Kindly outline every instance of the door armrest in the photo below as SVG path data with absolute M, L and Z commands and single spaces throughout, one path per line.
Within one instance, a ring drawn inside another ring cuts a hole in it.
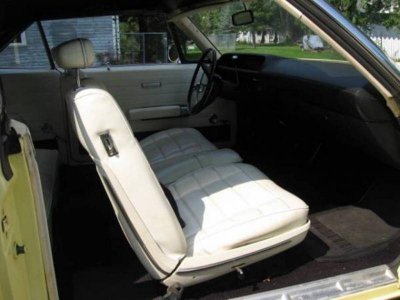
M 175 105 L 171 105 L 173 106 L 164 106 L 150 107 L 130 109 L 128 112 L 128 116 L 129 120 L 133 121 L 138 120 L 145 120 L 154 119 L 171 118 L 180 117 L 182 114 L 182 110 L 181 106 Z

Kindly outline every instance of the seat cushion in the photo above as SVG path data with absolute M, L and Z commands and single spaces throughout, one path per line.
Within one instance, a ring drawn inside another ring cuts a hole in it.
M 193 154 L 191 157 L 183 158 L 168 166 L 166 165 L 162 167 L 159 166 L 154 168 L 153 169 L 157 176 L 158 180 L 162 183 L 166 185 L 174 182 L 185 175 L 202 168 L 210 166 L 219 166 L 233 163 L 237 163 L 242 162 L 242 158 L 234 151 L 230 149 L 216 149 L 218 150 L 209 151 Z
M 188 247 L 187 256 L 207 255 L 231 249 L 255 242 L 273 237 L 306 224 L 308 220 L 308 206 L 300 199 L 281 188 L 256 168 L 246 164 L 238 163 L 228 165 L 203 168 L 185 176 L 168 186 L 175 198 L 181 215 L 186 224 L 184 232 Z
M 154 134 L 140 141 L 140 145 L 148 160 L 154 170 L 160 169 L 171 165 L 185 157 L 189 157 L 194 154 L 218 149 L 210 142 L 197 130 L 190 128 L 175 128 L 162 131 Z

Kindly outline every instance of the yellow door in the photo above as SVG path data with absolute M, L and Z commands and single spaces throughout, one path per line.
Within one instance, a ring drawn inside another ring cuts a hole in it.
M 13 144 L 9 155 L 2 155 L 2 166 L 0 173 L 0 299 L 13 300 L 36 299 L 40 300 L 57 298 L 57 292 L 51 256 L 50 246 L 43 205 L 40 182 L 34 157 L 34 151 L 29 132 L 23 124 L 12 121 L 11 126 L 15 129 Z M 12 177 L 7 170 L 7 164 L 12 172 Z M 0 143 L 0 147 L 4 147 L 4 143 Z

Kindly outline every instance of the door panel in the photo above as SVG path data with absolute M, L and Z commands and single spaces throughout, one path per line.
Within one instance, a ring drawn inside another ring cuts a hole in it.
M 58 147 L 61 162 L 67 162 L 69 149 L 68 140 L 66 117 L 64 108 L 65 104 L 61 97 L 60 86 L 60 72 L 55 70 L 1 70 L 0 74 L 3 84 L 5 96 L 7 100 L 8 116 L 27 125 L 30 131 L 32 140 L 37 143 L 44 142 L 46 147 Z
M 161 65 L 153 65 L 114 67 L 109 71 L 105 68 L 95 68 L 85 70 L 85 74 L 105 84 L 108 90 L 115 98 L 125 113 L 136 135 L 140 138 L 154 132 L 176 127 L 183 127 L 204 128 L 204 134 L 221 147 L 228 147 L 233 145 L 236 134 L 236 103 L 222 99 L 218 99 L 201 113 L 195 116 L 187 116 L 183 117 L 178 114 L 180 107 L 186 106 L 186 98 L 195 65 L 181 64 L 165 64 Z M 0 74 L 3 80 L 4 89 L 8 100 L 8 110 L 11 117 L 28 125 L 32 133 L 33 141 L 57 140 L 61 162 L 87 162 L 91 160 L 82 149 L 72 129 L 68 129 L 65 105 L 60 92 L 60 72 L 53 70 L 44 71 L 24 70 L 2 70 Z M 143 119 L 143 111 L 138 114 L 136 113 L 144 108 L 147 110 Z M 230 134 L 218 134 L 218 131 L 228 131 Z
M 166 106 L 159 106 L 140 108 L 133 108 L 128 110 L 128 119 L 134 121 L 142 120 L 157 119 L 167 118 L 180 117 L 182 113 L 182 109 L 181 106 L 177 105 L 168 105 Z
M 111 67 L 110 72 L 103 68 L 88 69 L 86 72 L 95 78 L 105 83 L 109 90 L 119 102 L 120 106 L 124 109 L 131 108 L 177 104 L 186 105 L 186 98 L 192 75 L 194 71 L 195 65 L 191 64 L 163 64 L 161 65 L 152 65 L 117 67 Z
M 207 130 L 203 131 L 203 134 L 208 138 L 221 147 L 230 147 L 234 145 L 236 126 L 235 120 L 236 116 L 236 105 L 234 102 L 221 98 L 217 98 L 215 102 L 197 115 L 184 117 L 148 120 L 140 120 L 130 121 L 134 129 L 137 136 L 140 137 L 142 133 L 149 133 L 162 130 L 169 128 L 184 127 L 190 127 L 199 129 L 212 127 L 216 129 L 223 126 L 229 126 L 230 132 L 229 136 L 225 136 L 221 139 L 210 138 L 207 134 Z M 216 121 L 211 121 L 213 116 L 217 116 Z
M 8 113 L 11 118 L 22 122 L 27 125 L 30 130 L 33 141 L 39 141 L 53 139 L 57 136 L 64 136 L 64 128 L 61 115 L 62 115 L 60 88 L 59 82 L 60 72 L 53 70 L 33 71 L 35 70 L 2 70 L 0 74 L 3 82 L 4 90 L 7 101 Z
M 127 112 L 129 109 L 158 106 L 179 105 L 186 105 L 187 95 L 195 65 L 191 64 L 164 64 L 162 65 L 151 65 L 123 67 L 112 67 L 109 71 L 104 68 L 95 68 L 86 70 L 85 73 L 89 76 L 94 78 L 104 83 L 109 91 L 117 100 L 123 111 Z
M 12 121 L 11 125 L 16 131 L 19 136 L 20 152 L 12 154 L 8 157 L 13 173 L 11 180 L 6 180 L 0 170 L 0 218 L 1 224 L 0 229 L 0 299 L 58 299 L 58 295 L 52 258 L 51 249 L 44 205 L 37 166 L 34 157 L 34 151 L 29 132 L 23 124 Z
M 92 77 L 104 83 L 109 91 L 115 98 L 126 115 L 135 133 L 151 132 L 176 127 L 192 127 L 196 128 L 207 127 L 216 127 L 226 125 L 231 127 L 232 133 L 228 140 L 221 140 L 215 142 L 225 145 L 232 145 L 234 141 L 236 126 L 236 122 L 235 103 L 222 99 L 217 99 L 215 103 L 211 105 L 199 114 L 195 116 L 191 116 L 177 117 L 170 114 L 160 115 L 160 111 L 166 111 L 168 107 L 175 107 L 174 114 L 177 111 L 176 106 L 187 106 L 187 95 L 196 64 L 164 64 L 162 65 L 153 65 L 118 67 L 111 67 L 109 71 L 105 68 L 97 68 L 89 69 L 85 72 L 87 76 Z M 137 112 L 141 110 L 145 108 L 146 114 L 146 118 L 139 118 Z M 209 121 L 213 115 L 217 117 Z

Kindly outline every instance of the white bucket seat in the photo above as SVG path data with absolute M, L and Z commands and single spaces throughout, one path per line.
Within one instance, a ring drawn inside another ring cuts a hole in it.
M 191 128 L 175 128 L 162 131 L 151 135 L 139 142 L 150 164 L 157 175 L 161 171 L 164 180 L 167 176 L 170 170 L 164 170 L 177 162 L 181 162 L 200 153 L 209 152 L 210 160 L 214 155 L 218 155 L 217 162 L 223 154 L 216 152 L 217 147 L 207 140 L 198 130 Z M 64 98 L 75 91 L 77 86 L 77 79 L 79 79 L 79 85 L 87 87 L 97 87 L 106 90 L 104 84 L 83 76 L 83 73 L 77 70 L 89 67 L 95 60 L 95 54 L 92 43 L 86 39 L 75 39 L 66 42 L 56 47 L 53 56 L 58 66 L 66 70 L 62 78 L 61 84 L 61 88 Z M 232 160 L 232 162 L 241 161 L 241 158 L 231 150 L 230 151 L 224 150 L 225 156 L 224 161 Z M 79 53 L 71 53 L 80 46 L 83 52 Z
M 157 179 L 140 145 L 133 134 L 129 124 L 113 97 L 104 89 L 80 86 L 77 81 L 78 88 L 66 99 L 71 113 L 71 121 L 80 141 L 92 158 L 112 204 L 119 222 L 131 246 L 152 277 L 159 280 L 169 287 L 184 287 L 208 280 L 256 262 L 281 252 L 301 242 L 305 237 L 309 228 L 308 207 L 303 201 L 278 186 L 253 166 L 241 163 L 228 163 L 203 167 L 171 181 L 167 186 L 185 224 L 182 228 L 177 215 Z M 85 40 L 54 48 L 54 55 L 58 64 L 68 65 L 74 68 L 86 67 L 94 58 L 93 50 Z

